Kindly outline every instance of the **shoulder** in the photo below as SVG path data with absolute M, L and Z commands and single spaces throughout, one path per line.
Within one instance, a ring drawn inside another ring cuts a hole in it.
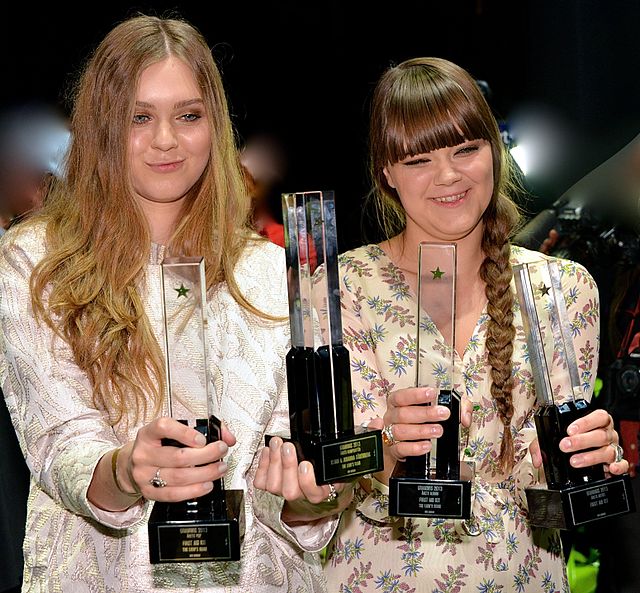
M 357 275 L 355 276 L 370 275 L 366 272 L 385 264 L 389 261 L 385 252 L 377 244 L 368 244 L 345 252 L 339 255 L 339 264 L 341 273 L 347 275 Z
M 30 270 L 44 257 L 46 250 L 46 225 L 44 221 L 27 221 L 9 229 L 0 239 L 0 273 L 8 273 L 13 269 L 23 273 Z
M 512 266 L 520 264 L 527 264 L 542 260 L 556 262 L 559 269 L 563 285 L 565 289 L 572 286 L 580 286 L 592 291 L 597 292 L 597 287 L 594 278 L 590 273 L 582 264 L 568 259 L 552 256 L 520 247 L 516 246 L 512 246 L 511 251 L 511 262 Z
M 234 271 L 234 277 L 242 294 L 255 306 L 260 310 L 275 315 L 286 315 L 288 311 L 285 252 L 283 248 L 269 241 L 261 239 L 250 239 L 241 254 Z

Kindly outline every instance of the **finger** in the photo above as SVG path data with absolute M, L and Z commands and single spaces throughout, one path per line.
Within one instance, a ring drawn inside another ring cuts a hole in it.
M 165 446 L 154 451 L 152 456 L 149 459 L 149 464 L 160 467 L 183 468 L 211 464 L 222 459 L 229 451 L 228 445 L 223 441 L 215 441 L 201 448 Z
M 450 417 L 451 412 L 449 408 L 445 406 L 432 404 L 430 405 L 419 405 L 399 407 L 393 409 L 390 414 L 388 411 L 385 415 L 385 421 L 387 424 L 419 424 L 441 422 Z
M 612 443 L 617 444 L 618 436 L 613 427 L 601 428 L 594 429 L 588 432 L 576 434 L 570 437 L 565 437 L 559 442 L 560 448 L 563 452 L 574 452 L 603 447 L 607 447 Z
M 266 490 L 267 475 L 269 468 L 269 447 L 263 447 L 259 457 L 259 461 L 254 478 L 253 483 L 255 488 L 262 490 Z
M 421 441 L 417 442 L 407 441 L 399 442 L 389 449 L 393 457 L 397 460 L 403 460 L 408 457 L 422 455 L 431 451 L 432 449 L 432 442 L 430 441 Z
M 279 495 L 282 493 L 282 474 L 281 449 L 283 442 L 280 437 L 272 437 L 269 443 L 269 467 L 266 482 L 266 490 L 272 493 Z
M 608 428 L 613 429 L 613 421 L 611 416 L 603 409 L 597 409 L 570 424 L 567 429 L 567 434 L 570 436 L 588 432 L 598 428 Z
M 284 443 L 281 448 L 282 485 L 282 497 L 290 501 L 302 498 L 304 497 L 299 485 L 299 480 L 298 461 L 295 446 L 291 443 Z
M 384 422 L 382 418 L 378 417 L 377 417 L 373 419 L 372 419 L 366 427 L 370 430 L 380 430 L 385 427 L 384 426 Z
M 236 443 L 236 439 L 234 434 L 230 430 L 224 420 L 221 424 L 221 437 L 224 442 L 230 447 L 234 446 Z
M 461 415 L 460 419 L 463 426 L 467 427 L 467 428 L 471 426 L 473 409 L 473 403 L 466 397 L 461 400 Z
M 407 388 L 392 392 L 387 399 L 387 403 L 388 407 L 400 407 L 416 405 L 421 405 L 434 402 L 437 396 L 436 389 L 429 387 L 427 388 Z
M 531 454 L 533 464 L 535 468 L 540 468 L 542 465 L 542 459 L 539 441 L 536 437 L 530 445 L 529 450 Z
M 138 433 L 143 440 L 149 441 L 153 441 L 156 446 L 161 446 L 161 440 L 166 438 L 175 440 L 184 445 L 191 447 L 204 447 L 207 443 L 205 436 L 196 430 L 177 421 L 177 420 L 167 417 L 161 417 L 140 429 Z
M 433 423 L 424 423 L 422 424 L 393 424 L 391 430 L 393 437 L 396 441 L 424 441 L 442 436 L 443 432 L 443 428 L 441 424 Z
M 307 461 L 300 463 L 299 470 L 299 483 L 302 496 L 315 505 L 327 501 L 332 489 L 327 485 L 322 485 L 320 486 L 317 484 L 313 466 Z M 338 487 L 334 485 L 337 491 Z
M 222 461 L 200 466 L 183 468 L 177 467 L 163 467 L 159 468 L 160 477 L 166 482 L 167 487 L 183 487 L 206 483 L 221 479 L 227 473 L 227 464 Z M 149 478 L 153 478 L 156 474 L 155 473 Z
M 143 496 L 149 500 L 153 500 L 165 502 L 178 502 L 200 497 L 212 491 L 214 487 L 213 482 L 208 482 L 195 485 L 157 488 L 150 486 L 145 487 L 142 491 Z
M 607 466 L 605 466 L 606 470 L 611 474 L 616 475 L 620 475 L 628 473 L 629 469 L 629 462 L 624 459 L 619 462 L 615 462 L 611 463 Z

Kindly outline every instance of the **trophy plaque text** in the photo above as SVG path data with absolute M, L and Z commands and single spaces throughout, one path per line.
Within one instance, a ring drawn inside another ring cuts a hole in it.
M 460 461 L 460 397 L 453 385 L 455 333 L 456 258 L 456 244 L 423 243 L 419 244 L 418 293 L 418 333 L 416 349 L 416 387 L 434 387 L 438 393 L 437 404 L 450 408 L 450 417 L 442 423 L 443 434 L 440 438 L 432 439 L 432 450 L 424 455 L 408 457 L 403 461 L 397 462 L 389 481 L 389 515 L 434 518 L 469 519 L 471 510 L 471 486 L 474 470 L 473 464 Z M 437 340 L 437 349 L 427 352 L 420 350 L 426 342 L 426 335 L 439 333 L 442 338 Z
M 584 398 L 571 333 L 571 329 L 560 280 L 560 271 L 556 261 L 542 260 L 514 266 L 514 275 L 539 407 L 534 416 L 547 485 L 526 489 L 530 520 L 533 525 L 564 529 L 569 529 L 598 519 L 623 514 L 635 510 L 629 475 L 605 477 L 602 465 L 579 468 L 572 467 L 569 462 L 571 454 L 560 451 L 559 443 L 567 434 L 566 430 L 572 422 L 591 411 L 590 405 Z M 558 384 L 562 391 L 554 395 L 553 384 Z M 562 364 L 547 364 L 558 357 Z
M 291 438 L 297 449 L 299 458 L 313 463 L 317 484 L 351 480 L 358 476 L 380 471 L 383 466 L 381 430 L 354 428 L 350 359 L 348 350 L 343 346 L 338 268 L 334 192 L 318 192 L 284 193 L 282 197 L 287 268 L 291 339 L 291 348 L 286 358 Z
M 206 348 L 206 289 L 203 259 L 191 257 L 165 258 L 162 264 L 162 292 L 164 313 L 166 366 L 169 413 L 173 418 L 176 413 L 179 421 L 198 430 L 211 442 L 220 439 L 220 422 L 211 411 L 213 400 L 211 396 L 213 388 L 209 375 Z M 212 492 L 196 499 L 173 503 L 155 501 L 148 525 L 151 563 L 222 561 L 240 559 L 240 543 L 244 533 L 244 498 L 242 490 L 224 490 L 223 479 L 215 481 Z M 182 447 L 180 443 L 165 438 L 162 445 Z

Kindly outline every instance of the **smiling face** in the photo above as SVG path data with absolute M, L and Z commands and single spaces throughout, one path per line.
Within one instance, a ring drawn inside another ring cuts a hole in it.
M 395 190 L 406 213 L 406 233 L 423 241 L 456 242 L 471 235 L 480 237 L 482 232 L 482 217 L 493 195 L 493 162 L 491 146 L 486 140 L 465 141 L 457 146 L 438 149 L 425 153 L 407 157 L 396 163 L 384 168 L 384 175 L 389 186 Z
M 189 191 L 200 178 L 209 160 L 211 152 L 211 135 L 202 95 L 192 71 L 185 63 L 174 57 L 169 57 L 148 67 L 142 72 L 137 89 L 134 113 L 129 140 L 129 160 L 130 178 L 135 195 L 147 212 L 149 203 L 179 205 Z

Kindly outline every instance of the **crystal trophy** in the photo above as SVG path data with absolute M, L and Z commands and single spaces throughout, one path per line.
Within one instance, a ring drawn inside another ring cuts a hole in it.
M 558 445 L 567 434 L 566 430 L 571 423 L 591 411 L 590 405 L 584 398 L 571 333 L 571 327 L 562 290 L 558 265 L 556 261 L 541 260 L 514 266 L 514 275 L 534 381 L 538 406 L 535 416 L 536 429 L 543 461 L 546 485 L 527 488 L 526 493 L 531 524 L 544 527 L 571 529 L 598 519 L 624 514 L 635 510 L 629 475 L 605 477 L 602 465 L 579 468 L 572 467 L 569 462 L 572 453 L 563 453 Z
M 342 339 L 340 292 L 338 278 L 338 256 L 334 197 L 333 192 L 315 192 L 284 193 L 282 198 L 285 239 L 291 337 L 291 347 L 286 358 L 291 440 L 295 444 L 299 458 L 313 463 L 317 484 L 350 480 L 358 476 L 382 471 L 383 463 L 381 431 L 354 427 L 350 358 Z
M 214 387 L 211 381 L 206 349 L 206 288 L 203 257 L 177 257 L 164 259 L 162 266 L 162 299 L 164 318 L 166 369 L 169 415 L 201 432 L 210 443 L 220 439 L 220 422 L 212 412 Z M 155 501 L 148 523 L 150 563 L 193 562 L 238 560 L 245 526 L 243 490 L 225 490 L 223 480 L 215 480 L 212 492 L 196 499 L 170 503 Z M 169 439 L 163 439 L 163 446 L 183 447 L 182 443 Z
M 434 387 L 438 394 L 436 404 L 450 408 L 450 417 L 441 423 L 443 430 L 442 436 L 431 440 L 431 450 L 427 454 L 408 457 L 403 461 L 397 462 L 389 480 L 389 515 L 430 518 L 469 519 L 471 511 L 471 485 L 474 473 L 474 464 L 460 461 L 460 426 L 461 398 L 454 388 L 455 307 L 456 297 L 456 245 L 424 242 L 419 244 L 418 265 L 418 331 L 416 349 L 416 387 Z M 422 350 L 428 335 L 438 335 L 435 348 L 429 352 Z

